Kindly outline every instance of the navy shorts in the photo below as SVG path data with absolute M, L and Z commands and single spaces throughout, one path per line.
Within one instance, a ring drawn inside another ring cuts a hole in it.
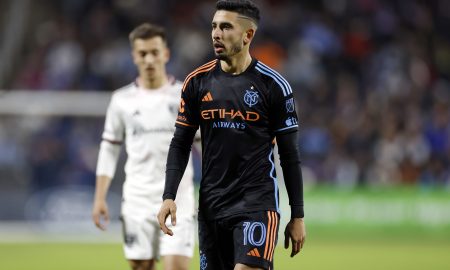
M 210 221 L 199 219 L 200 270 L 228 270 L 233 269 L 235 265 L 239 263 L 254 267 L 272 270 L 274 250 L 277 242 L 279 225 L 279 214 L 274 211 L 261 211 L 257 212 L 244 213 Z

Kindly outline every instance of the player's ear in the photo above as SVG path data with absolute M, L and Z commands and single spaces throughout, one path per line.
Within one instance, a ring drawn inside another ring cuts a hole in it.
M 257 29 L 252 28 L 248 28 L 245 33 L 244 36 L 243 42 L 245 46 L 246 45 L 249 44 L 252 40 L 255 34 L 256 30 Z
M 131 50 L 131 54 L 133 61 L 133 63 L 137 65 L 138 63 L 138 53 L 134 46 L 132 44 Z
M 170 58 L 170 49 L 166 47 L 165 51 L 164 49 L 165 61 L 166 63 L 169 62 Z

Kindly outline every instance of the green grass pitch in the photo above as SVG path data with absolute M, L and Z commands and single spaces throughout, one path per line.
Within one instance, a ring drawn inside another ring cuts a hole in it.
M 355 238 L 343 236 L 330 238 L 324 237 L 317 238 L 310 234 L 305 247 L 301 254 L 293 258 L 289 258 L 289 251 L 284 250 L 281 246 L 283 239 L 280 238 L 275 255 L 275 268 L 281 270 L 313 269 L 317 270 L 344 269 L 348 270 L 395 269 L 421 270 L 426 269 L 441 270 L 450 269 L 450 239 L 437 237 L 431 238 L 414 236 L 401 238 L 371 235 L 370 237 L 361 237 Z M 123 258 L 121 244 L 69 243 L 48 243 L 0 243 L 0 269 L 23 270 L 58 270 L 62 269 L 69 270 L 86 270 L 93 269 L 100 270 L 129 269 L 126 262 Z M 191 269 L 199 269 L 199 263 L 198 254 L 192 261 Z M 157 269 L 162 269 L 159 265 Z

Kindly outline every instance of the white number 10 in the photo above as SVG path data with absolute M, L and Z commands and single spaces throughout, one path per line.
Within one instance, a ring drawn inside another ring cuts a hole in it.
M 260 222 L 245 222 L 243 223 L 244 229 L 243 231 L 244 235 L 244 245 L 247 245 L 247 242 L 252 245 L 255 246 L 260 246 L 265 242 L 266 234 L 266 228 L 264 224 Z M 257 240 L 259 241 L 255 241 L 254 236 L 255 229 L 258 228 L 259 226 L 261 230 L 260 239 Z

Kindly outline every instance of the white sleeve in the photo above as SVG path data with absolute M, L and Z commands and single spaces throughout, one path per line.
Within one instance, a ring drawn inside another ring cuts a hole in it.
M 113 96 L 107 110 L 104 129 L 102 136 L 102 139 L 116 144 L 122 144 L 124 139 L 125 133 L 125 127 L 120 108 L 117 101 L 117 97 L 113 95 Z
M 104 140 L 100 143 L 100 147 L 96 171 L 96 176 L 103 175 L 107 176 L 113 178 L 116 168 L 117 163 L 120 153 L 120 145 L 111 143 L 111 142 Z
M 123 121 L 114 96 L 113 97 L 108 107 L 105 121 L 105 125 L 99 152 L 97 166 L 96 171 L 96 175 L 105 175 L 111 178 L 113 177 L 115 172 L 117 163 L 120 153 L 121 144 L 123 143 L 125 128 Z

